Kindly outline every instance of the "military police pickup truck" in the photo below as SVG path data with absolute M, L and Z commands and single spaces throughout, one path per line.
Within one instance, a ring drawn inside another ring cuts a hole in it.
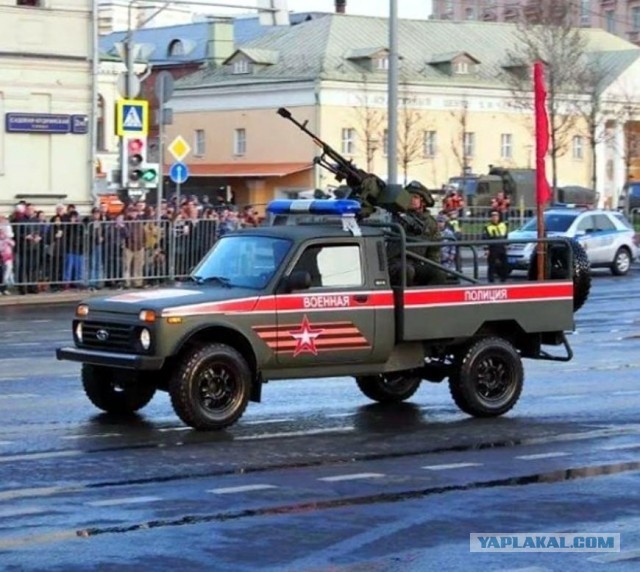
M 147 405 L 157 390 L 168 391 L 175 411 L 183 422 L 198 430 L 217 430 L 238 421 L 250 401 L 260 401 L 263 383 L 280 379 L 352 376 L 364 395 L 383 404 L 411 399 L 423 380 L 438 382 L 448 378 L 452 398 L 462 411 L 477 417 L 501 416 L 515 405 L 523 388 L 523 358 L 570 360 L 572 355 L 564 333 L 574 327 L 574 282 L 569 278 L 494 284 L 462 280 L 460 273 L 444 285 L 406 286 L 406 278 L 391 284 L 388 255 L 390 242 L 400 240 L 403 263 L 407 263 L 406 237 L 398 224 L 356 224 L 352 215 L 359 207 L 357 200 L 332 201 L 275 201 L 271 214 L 302 209 L 318 214 L 348 214 L 337 222 L 282 224 L 242 230 L 222 237 L 194 270 L 190 281 L 174 287 L 92 298 L 78 306 L 72 327 L 75 346 L 57 349 L 57 359 L 82 362 L 82 384 L 91 403 L 108 413 L 131 413 Z M 554 357 L 541 348 L 547 345 L 565 347 L 566 355 Z

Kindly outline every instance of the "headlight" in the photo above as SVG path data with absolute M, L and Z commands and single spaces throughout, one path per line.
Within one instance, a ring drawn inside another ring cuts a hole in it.
M 151 345 L 151 335 L 149 330 L 145 328 L 143 328 L 140 333 L 140 342 L 142 347 L 145 351 L 149 350 L 149 349 Z
M 89 311 L 89 307 L 85 304 L 82 304 L 76 307 L 76 316 L 80 317 L 84 317 L 88 315 Z
M 139 314 L 139 319 L 144 322 L 151 323 L 155 322 L 156 318 L 156 314 L 155 311 L 151 310 L 142 310 Z
M 83 339 L 83 326 L 82 322 L 78 322 L 75 327 L 75 335 L 78 342 L 82 343 Z

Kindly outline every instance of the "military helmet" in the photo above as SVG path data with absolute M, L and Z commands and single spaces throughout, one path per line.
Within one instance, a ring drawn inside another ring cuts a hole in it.
M 435 206 L 435 201 L 433 197 L 427 188 L 421 183 L 419 181 L 413 180 L 407 184 L 406 189 L 409 193 L 417 195 L 421 197 L 425 204 L 425 206 L 429 208 Z

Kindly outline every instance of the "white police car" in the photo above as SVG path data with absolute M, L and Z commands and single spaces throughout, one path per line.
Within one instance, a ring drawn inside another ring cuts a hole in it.
M 639 255 L 638 238 L 631 223 L 619 212 L 600 210 L 587 210 L 559 207 L 546 210 L 543 216 L 547 237 L 560 236 L 577 239 L 586 251 L 592 268 L 610 268 L 613 275 L 624 275 L 629 271 L 631 264 Z M 509 267 L 513 270 L 525 270 L 529 268 L 530 261 L 535 249 L 535 242 L 508 245 L 507 254 Z M 520 228 L 509 233 L 509 239 L 520 239 L 537 238 L 537 220 L 533 218 Z

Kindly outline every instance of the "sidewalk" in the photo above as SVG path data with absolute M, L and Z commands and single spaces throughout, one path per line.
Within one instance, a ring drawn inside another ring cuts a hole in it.
M 46 292 L 35 294 L 28 294 L 22 295 L 16 293 L 4 296 L 0 294 L 0 307 L 23 305 L 34 305 L 76 303 L 90 298 L 107 296 L 132 292 L 139 292 L 141 289 L 126 289 L 120 290 L 105 289 L 96 291 L 82 290 L 74 290 L 59 292 Z

